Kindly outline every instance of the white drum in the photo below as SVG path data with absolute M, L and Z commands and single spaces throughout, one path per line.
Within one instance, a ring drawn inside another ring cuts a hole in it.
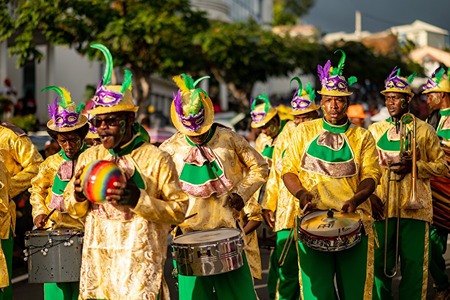
M 176 262 L 176 266 L 178 274 L 189 276 L 206 276 L 219 274 L 235 270 L 243 266 L 243 259 L 242 254 L 244 242 L 240 231 L 232 228 L 223 228 L 215 230 L 202 231 L 187 233 L 174 238 L 172 245 L 172 254 L 173 258 Z

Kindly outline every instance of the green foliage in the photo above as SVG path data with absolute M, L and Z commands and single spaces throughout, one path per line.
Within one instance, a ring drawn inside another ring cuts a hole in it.
M 273 22 L 275 26 L 282 25 L 291 25 L 296 24 L 299 18 L 304 15 L 308 12 L 310 8 L 314 6 L 315 0 L 274 0 L 273 4 L 274 14 L 274 22 Z
M 39 123 L 35 115 L 29 114 L 30 115 L 20 116 L 16 116 L 12 117 L 9 121 L 13 124 L 19 127 L 25 131 L 27 132 L 36 131 L 39 129 Z

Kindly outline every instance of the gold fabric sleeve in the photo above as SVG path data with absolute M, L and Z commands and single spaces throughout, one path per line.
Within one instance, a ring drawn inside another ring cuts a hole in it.
M 10 199 L 16 196 L 27 189 L 31 186 L 31 180 L 38 172 L 39 165 L 43 160 L 37 149 L 28 136 L 24 135 L 19 136 L 11 130 L 0 125 L 0 149 L 3 149 L 4 163 L 11 176 L 11 182 L 9 190 Z
M 417 198 L 424 204 L 424 208 L 415 210 L 400 208 L 400 214 L 402 218 L 408 218 L 431 222 L 433 213 L 432 210 L 432 199 L 430 183 L 430 178 L 440 176 L 445 176 L 448 172 L 448 167 L 444 153 L 439 144 L 439 140 L 432 126 L 416 118 L 416 141 L 420 154 L 420 158 L 417 162 Z M 387 195 L 387 168 L 382 166 L 382 177 L 380 183 L 377 187 L 375 194 L 384 201 L 389 201 L 389 207 L 388 218 L 397 217 L 397 205 L 403 206 L 409 200 L 411 195 L 412 181 L 410 172 L 400 181 L 391 181 L 389 189 L 389 198 Z M 369 129 L 377 142 L 383 136 L 385 132 L 395 126 L 386 121 L 380 121 L 369 126 Z M 392 180 L 396 176 L 392 171 Z M 382 159 L 381 152 L 379 148 L 380 160 Z M 383 166 L 383 162 L 379 163 Z
M 15 206 L 13 201 L 9 201 L 9 197 L 7 187 L 9 186 L 10 182 L 9 183 L 10 178 L 5 166 L 2 161 L 3 159 L 2 153 L 0 151 L 0 239 L 8 239 L 12 227 L 15 222 Z M 9 279 L 7 266 L 5 257 L 2 249 L 0 246 L 0 288 L 8 287 L 9 283 Z
M 268 165 L 260 154 L 241 136 L 227 128 L 217 127 L 216 131 L 207 145 L 221 162 L 224 168 L 224 173 L 227 179 L 234 183 L 231 192 L 239 194 L 243 199 L 245 203 L 266 180 L 268 173 Z M 214 194 L 207 198 L 195 198 L 189 194 L 189 207 L 187 215 L 198 214 L 179 225 L 183 232 L 195 231 L 215 229 L 223 227 L 228 228 L 236 228 L 236 222 L 233 209 L 226 205 L 228 195 L 218 197 Z M 160 146 L 160 149 L 166 152 L 172 157 L 179 175 L 185 163 L 184 159 L 190 151 L 192 147 L 186 140 L 186 136 L 178 132 Z
M 125 294 L 128 299 L 158 299 L 159 291 L 164 290 L 163 269 L 166 257 L 170 224 L 176 224 L 183 221 L 188 203 L 188 198 L 180 187 L 175 168 L 169 157 L 153 145 L 146 143 L 120 158 L 125 166 L 131 168 L 130 172 L 139 172 L 145 184 L 145 188 L 140 190 L 140 198 L 135 208 L 131 210 L 124 209 L 120 210 L 108 203 L 97 205 L 86 201 L 79 203 L 75 201 L 74 194 L 73 179 L 69 182 L 64 194 L 65 206 L 71 214 L 77 217 L 86 216 L 81 273 L 80 278 L 80 299 L 122 299 Z M 115 160 L 103 146 L 99 145 L 90 148 L 81 154 L 76 167 L 76 171 L 91 162 L 98 159 Z M 168 293 L 162 293 L 164 299 L 169 299 Z
M 39 214 L 44 214 L 48 215 L 53 210 L 48 207 L 52 198 L 52 188 L 55 176 L 63 160 L 62 156 L 58 153 L 47 158 L 44 162 L 40 164 L 38 173 L 31 181 L 31 187 L 29 190 L 30 194 L 30 203 L 32 206 L 32 213 L 33 221 Z M 50 217 L 47 223 L 44 227 L 49 227 L 52 229 L 64 228 L 75 229 L 83 229 L 83 220 L 79 218 L 75 219 L 68 214 L 57 211 L 55 211 Z

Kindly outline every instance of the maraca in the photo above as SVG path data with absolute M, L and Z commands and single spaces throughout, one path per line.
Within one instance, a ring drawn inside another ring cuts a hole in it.
M 126 178 L 121 170 L 117 165 L 117 164 L 111 161 L 101 160 L 97 160 L 86 165 L 80 177 L 83 192 L 87 199 L 93 203 L 100 204 L 107 203 L 106 198 L 108 196 L 107 189 L 112 188 L 116 188 L 113 183 L 117 182 L 126 183 Z

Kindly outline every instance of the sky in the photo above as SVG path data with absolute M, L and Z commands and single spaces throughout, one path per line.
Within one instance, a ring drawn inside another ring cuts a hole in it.
M 315 0 L 315 4 L 310 10 L 308 14 L 302 17 L 302 23 L 316 26 L 324 33 L 329 33 L 343 31 L 347 33 L 355 32 L 355 10 L 361 11 L 362 27 L 362 31 L 368 31 L 373 33 L 385 30 L 393 26 L 406 25 L 412 23 L 417 19 L 449 31 L 450 33 L 450 0 Z

